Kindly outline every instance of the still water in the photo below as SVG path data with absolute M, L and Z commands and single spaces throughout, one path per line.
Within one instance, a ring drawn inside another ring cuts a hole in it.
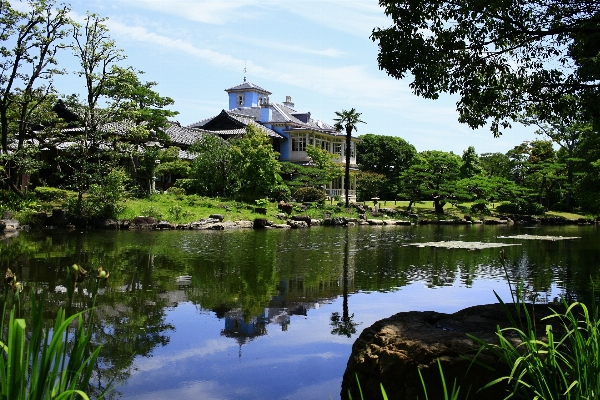
M 376 321 L 402 311 L 431 310 L 450 313 L 472 305 L 497 302 L 493 291 L 509 302 L 511 295 L 507 278 L 514 283 L 522 280 L 539 301 L 552 301 L 560 297 L 579 298 L 590 297 L 590 278 L 600 287 L 600 228 L 593 226 L 416 226 L 402 227 L 312 228 L 308 230 L 282 230 L 207 232 L 193 231 L 80 232 L 52 231 L 25 233 L 0 241 L 0 270 L 9 267 L 31 288 L 48 292 L 48 308 L 55 309 L 66 301 L 64 278 L 66 268 L 74 262 L 93 272 L 100 266 L 111 272 L 108 282 L 99 289 L 95 342 L 103 346 L 94 395 L 111 380 L 116 387 L 109 399 L 339 399 L 341 380 L 353 343 L 362 330 Z M 505 261 L 501 260 L 499 248 L 472 250 L 408 246 L 412 243 L 450 240 L 511 243 L 517 246 L 504 247 Z M 90 294 L 93 279 L 79 287 L 74 304 L 81 309 L 91 306 Z M 504 237 L 523 234 L 575 237 L 567 240 L 525 240 Z

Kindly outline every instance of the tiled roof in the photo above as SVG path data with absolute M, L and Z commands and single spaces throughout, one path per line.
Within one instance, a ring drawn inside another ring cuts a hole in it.
M 188 128 L 199 128 L 209 132 L 224 136 L 233 136 L 246 134 L 245 126 L 252 125 L 266 133 L 270 137 L 283 138 L 280 134 L 271 129 L 264 126 L 255 120 L 260 117 L 260 108 L 248 108 L 244 111 L 255 110 L 249 115 L 245 113 L 240 113 L 241 109 L 235 109 L 231 111 L 227 111 L 223 110 L 220 114 L 214 117 L 203 120 L 188 126 Z M 205 128 L 205 125 L 219 117 L 221 118 L 225 117 L 239 124 L 239 128 L 215 130 L 209 128 Z
M 178 144 L 188 146 L 192 145 L 203 137 L 207 132 L 197 129 L 185 127 L 173 122 L 169 122 L 169 126 L 165 132 L 169 137 L 173 144 L 177 145 Z
M 295 125 L 292 129 L 310 129 L 326 133 L 337 136 L 344 136 L 346 133 L 339 132 L 331 125 L 320 120 L 316 120 L 311 118 L 306 122 L 304 122 L 295 117 L 293 114 L 298 114 L 295 110 L 283 104 L 277 103 L 271 103 L 272 115 L 271 119 L 268 123 L 291 123 Z M 256 121 L 260 121 L 260 115 L 261 111 L 260 107 L 240 107 L 232 110 L 229 112 L 245 115 L 252 118 Z
M 253 90 L 269 95 L 272 93 L 260 87 L 259 86 L 247 81 L 245 81 L 241 84 L 225 90 L 227 92 L 236 92 L 240 91 Z

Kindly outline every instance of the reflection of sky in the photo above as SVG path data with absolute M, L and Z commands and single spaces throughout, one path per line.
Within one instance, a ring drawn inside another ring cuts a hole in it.
M 307 317 L 292 315 L 287 331 L 282 331 L 281 326 L 274 324 L 267 325 L 267 335 L 256 337 L 240 349 L 237 340 L 220 335 L 226 321 L 206 312 L 199 312 L 197 307 L 190 303 L 182 303 L 168 311 L 167 321 L 176 327 L 167 346 L 156 348 L 150 358 L 136 358 L 131 376 L 125 385 L 119 388 L 125 399 L 301 399 L 338 399 L 342 377 L 353 343 L 362 330 L 377 321 L 399 312 L 432 310 L 451 313 L 474 304 L 496 303 L 493 289 L 506 301 L 510 301 L 510 292 L 505 282 L 498 280 L 475 280 L 471 288 L 465 288 L 458 279 L 454 285 L 429 289 L 421 281 L 388 293 L 377 292 L 352 294 L 349 298 L 349 312 L 354 315 L 353 321 L 359 323 L 356 334 L 350 338 L 331 334 L 330 317 L 333 312 L 342 312 L 342 298 L 308 311 Z

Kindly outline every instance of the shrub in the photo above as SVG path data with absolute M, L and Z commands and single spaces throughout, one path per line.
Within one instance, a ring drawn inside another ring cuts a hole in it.
M 322 190 L 312 187 L 304 187 L 296 190 L 294 196 L 297 201 L 304 202 L 319 202 L 325 200 L 325 194 Z
M 70 191 L 52 187 L 47 187 L 41 186 L 34 189 L 35 194 L 40 200 L 52 202 L 59 201 L 64 201 L 68 199 L 71 195 L 75 195 L 75 193 Z
M 291 193 L 290 188 L 286 185 L 281 184 L 283 185 L 276 185 L 271 188 L 269 194 L 269 198 L 276 202 L 283 201 L 288 202 L 291 198 Z
M 488 202 L 484 200 L 477 200 L 471 205 L 470 210 L 471 213 L 482 214 L 490 214 L 490 211 L 488 207 Z M 460 208 L 462 212 L 464 212 L 464 209 Z
M 514 202 L 501 204 L 496 207 L 496 211 L 500 213 L 514 214 L 535 215 L 543 215 L 546 211 L 543 205 L 533 202 L 528 201 L 523 199 L 519 199 Z
M 167 188 L 167 193 L 173 195 L 177 196 L 175 197 L 180 197 L 186 195 L 186 191 L 184 188 L 172 186 L 168 190 Z
M 174 183 L 172 188 L 179 188 L 183 189 L 186 193 L 190 194 L 193 193 L 197 193 L 197 189 L 198 181 L 195 179 L 177 179 Z
M 128 192 L 126 187 L 129 181 L 129 176 L 123 169 L 114 169 L 106 175 L 100 183 L 91 185 L 89 189 L 89 194 L 85 200 L 84 208 L 87 212 L 87 216 L 102 218 L 111 218 L 115 217 L 124 210 L 124 200 L 128 197 Z

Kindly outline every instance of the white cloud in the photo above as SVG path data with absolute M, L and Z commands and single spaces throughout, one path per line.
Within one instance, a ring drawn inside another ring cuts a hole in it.
M 391 20 L 385 16 L 384 11 L 378 4 L 377 0 L 370 0 L 368 1 L 329 0 L 325 1 L 298 1 L 278 2 L 279 6 L 302 17 L 315 22 L 322 26 L 356 36 L 369 37 L 374 27 L 387 26 L 391 24 Z
M 165 367 L 165 365 L 175 363 L 193 357 L 200 357 L 226 351 L 227 349 L 236 347 L 236 343 L 224 338 L 220 340 L 208 340 L 204 342 L 204 346 L 183 351 L 169 356 L 156 356 L 149 358 L 137 358 L 134 364 L 135 368 L 134 373 L 139 373 L 157 370 Z
M 278 43 L 271 39 L 269 40 L 257 40 L 244 36 L 238 36 L 234 38 L 237 42 L 250 44 L 255 46 L 273 50 L 283 51 L 293 53 L 301 53 L 335 58 L 343 56 L 346 53 L 338 49 L 332 48 L 320 49 L 307 47 L 300 44 Z
M 143 393 L 136 395 L 127 395 L 128 399 L 133 400 L 141 399 L 146 400 L 161 400 L 166 399 L 189 400 L 194 400 L 201 398 L 204 400 L 217 400 L 228 399 L 229 397 L 218 383 L 213 381 L 198 381 L 189 383 L 182 387 L 175 389 L 170 389 L 155 391 L 148 393 Z
M 253 18 L 254 13 L 245 10 L 242 13 L 241 8 L 247 8 L 255 2 L 251 1 L 233 1 L 221 0 L 217 1 L 211 0 L 171 0 L 167 1 L 147 0 L 135 0 L 130 3 L 136 3 L 138 7 L 142 7 L 148 9 L 178 16 L 190 20 L 210 24 L 224 24 L 232 20 L 236 20 L 242 18 Z

